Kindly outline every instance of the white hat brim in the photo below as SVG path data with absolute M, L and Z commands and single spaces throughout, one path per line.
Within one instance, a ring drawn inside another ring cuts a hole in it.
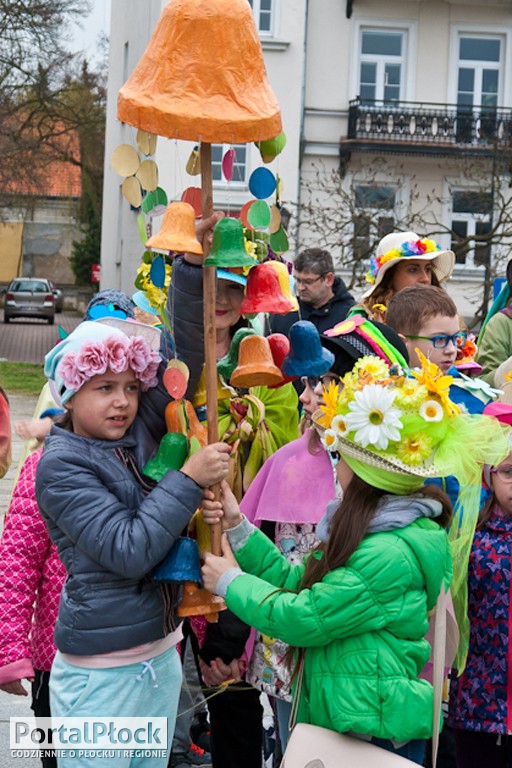
M 376 277 L 376 281 L 361 297 L 362 300 L 370 297 L 378 286 L 382 283 L 383 277 L 390 268 L 408 259 L 412 261 L 430 261 L 437 278 L 440 283 L 449 278 L 452 274 L 455 263 L 455 255 L 453 251 L 448 250 L 436 251 L 427 254 L 417 255 L 413 255 L 405 257 L 400 257 L 390 260 L 382 265 Z

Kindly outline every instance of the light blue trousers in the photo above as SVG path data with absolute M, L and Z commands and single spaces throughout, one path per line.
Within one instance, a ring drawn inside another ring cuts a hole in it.
M 58 652 L 55 658 L 50 677 L 50 703 L 52 715 L 58 717 L 149 717 L 167 717 L 168 754 L 172 744 L 182 677 L 182 668 L 177 649 L 173 647 L 157 657 L 143 663 L 104 669 L 89 669 L 73 666 L 64 661 Z M 78 748 L 75 757 L 58 757 L 58 768 L 106 768 L 110 765 L 119 768 L 142 766 L 146 768 L 166 768 L 169 757 L 134 757 L 118 755 L 114 758 L 78 756 Z

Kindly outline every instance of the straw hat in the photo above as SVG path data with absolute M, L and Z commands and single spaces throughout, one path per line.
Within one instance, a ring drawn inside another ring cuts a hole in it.
M 381 283 L 387 271 L 394 266 L 403 258 L 409 258 L 416 261 L 430 261 L 439 283 L 451 276 L 455 262 L 455 253 L 450 250 L 442 250 L 432 239 L 422 238 L 414 232 L 393 232 L 382 238 L 377 247 L 376 254 L 371 258 L 369 271 L 365 279 L 373 285 L 363 294 L 362 299 L 369 298 Z

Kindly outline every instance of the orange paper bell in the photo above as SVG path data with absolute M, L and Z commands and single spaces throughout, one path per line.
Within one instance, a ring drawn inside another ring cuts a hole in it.
M 250 4 L 245 0 L 172 0 L 165 7 L 144 53 L 131 76 L 121 89 L 118 98 L 118 119 L 151 133 L 173 138 L 214 143 L 244 143 L 275 138 L 282 130 L 280 107 L 268 81 L 261 47 Z
M 201 243 L 197 240 L 195 232 L 195 213 L 193 208 L 190 204 L 183 202 L 174 202 L 167 206 L 160 230 L 146 242 L 146 247 L 156 249 L 168 251 L 185 252 L 202 255 L 203 251 Z
M 255 386 L 268 386 L 280 383 L 283 379 L 281 372 L 274 362 L 269 342 L 267 338 L 257 335 L 250 335 L 242 339 L 239 348 L 238 364 L 231 376 L 230 380 L 231 386 L 247 388 Z
M 218 612 L 227 608 L 221 597 L 214 595 L 206 590 L 201 588 L 194 581 L 188 581 L 184 584 L 182 601 L 178 607 L 177 614 L 181 617 L 202 615 L 206 617 L 207 621 L 213 622 L 217 621 Z
M 255 314 L 261 312 L 268 312 L 276 314 L 285 314 L 295 309 L 295 304 L 288 298 L 284 294 L 281 287 L 278 272 L 270 261 L 258 265 L 250 270 L 246 287 L 246 295 L 240 307 L 241 314 Z

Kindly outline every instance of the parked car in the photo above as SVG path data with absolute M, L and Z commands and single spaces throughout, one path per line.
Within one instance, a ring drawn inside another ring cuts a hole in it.
M 54 324 L 56 308 L 56 300 L 49 280 L 40 278 L 20 278 L 12 279 L 6 291 L 4 309 L 4 323 L 8 323 L 12 319 L 20 317 L 37 317 L 47 319 L 50 325 Z
M 53 280 L 49 280 L 50 285 L 56 301 L 56 305 L 55 309 L 56 313 L 61 313 L 63 310 L 63 299 L 64 299 L 62 290 L 58 288 L 57 284 Z

